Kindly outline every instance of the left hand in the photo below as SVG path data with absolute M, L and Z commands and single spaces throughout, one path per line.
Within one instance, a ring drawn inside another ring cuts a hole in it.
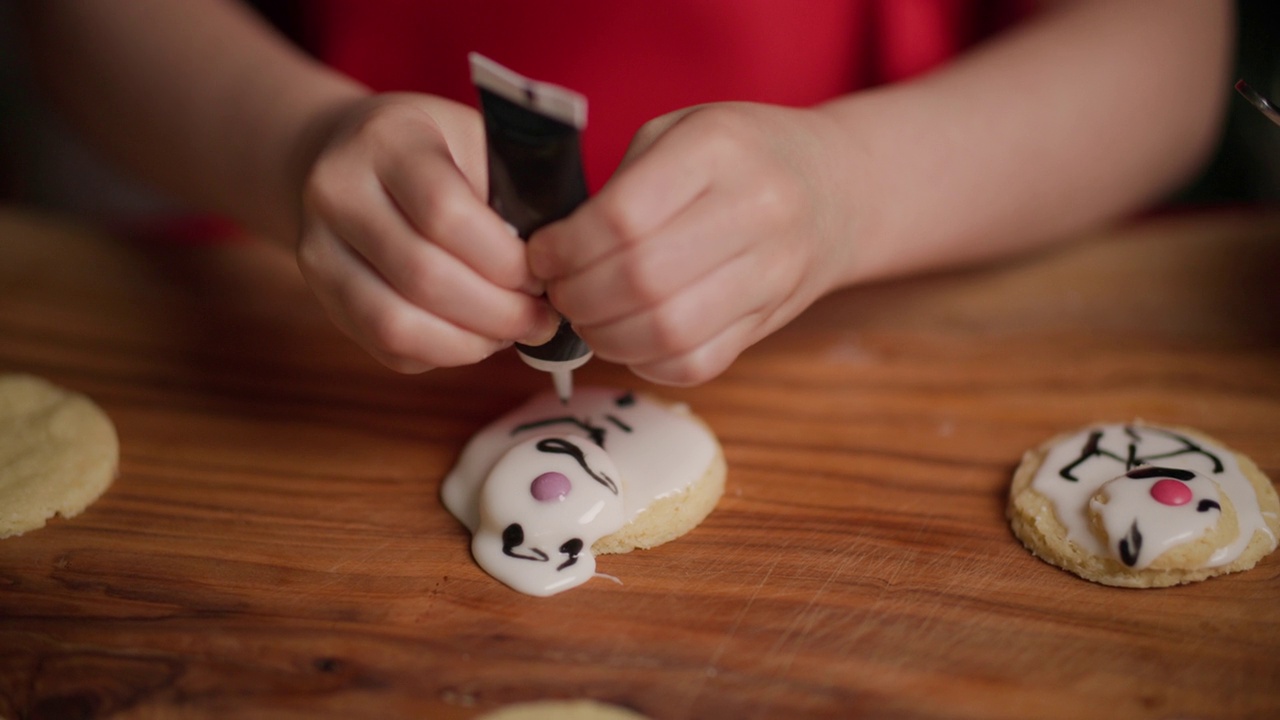
M 719 375 L 745 349 L 788 322 L 838 283 L 850 254 L 847 216 L 850 194 L 837 180 L 832 143 L 842 140 L 831 120 L 816 111 L 746 103 L 723 103 L 689 108 L 650 121 L 636 136 L 619 170 L 601 191 L 564 220 L 548 225 L 531 238 L 528 249 L 532 273 L 546 282 L 550 300 L 601 358 L 628 365 L 637 375 L 657 383 L 680 385 L 698 384 Z

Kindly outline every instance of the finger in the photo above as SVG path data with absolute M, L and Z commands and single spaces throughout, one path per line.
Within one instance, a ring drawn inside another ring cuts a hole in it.
M 552 303 L 576 323 L 590 326 L 605 323 L 653 306 L 689 287 L 748 250 L 763 229 L 752 226 L 738 194 L 713 191 L 685 210 L 672 222 L 644 241 L 608 256 L 578 273 L 551 283 L 548 288 Z
M 783 264 L 759 258 L 742 257 L 727 266 L 724 272 L 710 278 L 680 300 L 687 305 L 674 309 L 673 316 L 680 316 L 705 311 L 707 315 L 694 315 L 705 320 L 700 333 L 695 325 L 681 337 L 680 333 L 666 333 L 669 353 L 649 353 L 654 359 L 629 363 L 629 368 L 639 377 L 658 384 L 677 386 L 690 386 L 707 382 L 724 372 L 743 351 L 798 314 L 812 300 L 801 293 L 779 293 L 767 289 L 788 283 L 788 272 Z M 621 333 L 646 343 L 644 334 L 628 328 L 621 328 Z M 735 292 L 745 303 L 737 305 L 737 310 L 722 299 L 735 297 Z M 754 304 L 745 296 L 742 288 L 755 288 Z M 721 302 L 709 301 L 705 298 L 721 298 Z
M 521 243 L 510 236 L 504 223 L 487 207 L 472 182 L 457 166 L 442 129 L 431 113 L 409 101 L 389 102 L 371 109 L 352 135 L 321 157 L 307 184 L 307 203 L 334 224 L 341 237 L 356 238 L 358 229 L 335 224 L 344 218 L 403 222 L 417 234 L 432 238 L 493 284 L 510 289 L 541 290 L 529 272 Z M 466 108 L 459 110 L 448 104 L 435 110 L 448 118 L 466 163 L 473 166 L 471 145 L 484 146 L 469 136 L 482 132 L 476 112 Z M 370 227 L 376 234 L 389 232 L 391 227 Z M 381 211 L 388 203 L 394 212 Z M 371 205 L 387 195 L 391 199 Z
M 530 238 L 528 253 L 529 266 L 536 277 L 545 280 L 557 279 L 577 272 L 624 247 L 638 243 L 668 223 L 706 191 L 711 185 L 711 168 L 703 162 L 695 144 L 681 140 L 676 132 L 655 142 L 636 156 L 610 180 L 602 190 L 567 218 L 542 228 Z
M 689 352 L 647 363 L 632 364 L 628 368 L 638 376 L 648 381 L 663 385 L 687 387 L 700 384 L 715 378 L 726 370 L 742 352 L 763 337 L 758 319 L 748 316 L 739 319 L 713 338 Z
M 521 291 L 508 289 L 495 285 L 439 245 L 406 231 L 400 236 L 362 237 L 358 250 L 388 283 L 409 302 L 430 313 L 472 332 L 494 338 L 513 340 L 557 326 L 558 320 L 545 301 Z
M 433 367 L 456 366 L 477 362 L 508 344 L 470 332 L 422 311 L 399 295 L 358 255 L 326 228 L 311 227 L 299 247 L 299 266 L 321 305 L 334 323 L 363 348 L 385 365 L 401 372 L 420 372 Z
M 378 184 L 367 180 L 362 183 L 353 173 L 353 180 L 324 198 L 323 218 L 332 225 L 335 234 L 349 242 L 352 248 L 408 301 L 470 331 L 493 338 L 520 339 L 530 335 L 541 336 L 558 322 L 546 305 L 529 294 L 497 285 L 439 245 L 420 236 Z M 521 250 L 517 245 L 507 250 L 518 256 Z
M 430 239 L 488 281 L 501 287 L 536 294 L 542 287 L 530 272 L 524 244 L 474 190 L 448 154 L 447 148 L 434 147 L 422 156 L 399 154 L 385 159 L 377 169 L 385 190 L 400 213 L 417 233 Z
M 691 352 L 743 318 L 763 316 L 769 294 L 753 282 L 753 264 L 743 256 L 718 268 L 705 278 L 682 292 L 655 306 L 617 320 L 594 326 L 575 323 L 574 327 L 601 358 L 626 365 L 644 365 Z

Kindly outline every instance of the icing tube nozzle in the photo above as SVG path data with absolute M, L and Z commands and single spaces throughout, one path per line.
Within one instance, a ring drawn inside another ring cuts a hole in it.
M 489 205 L 525 240 L 543 226 L 567 216 L 588 197 L 579 136 L 586 123 L 586 98 L 576 92 L 551 84 L 530 80 L 477 53 L 469 54 L 472 81 L 478 91 L 485 124 L 489 183 Z M 571 371 L 588 362 L 592 351 L 573 330 L 568 321 L 563 319 L 553 339 L 538 347 L 516 344 L 522 359 L 532 367 L 551 373 L 560 399 L 567 403 L 572 391 Z
M 573 383 L 572 376 L 572 370 L 564 369 L 551 371 L 551 373 L 556 393 L 562 404 L 567 405 L 572 396 Z
M 555 335 L 548 342 L 535 347 L 517 343 L 516 348 L 521 359 L 528 365 L 536 369 L 551 373 L 557 394 L 562 402 L 567 404 L 572 394 L 572 371 L 585 364 L 592 356 L 592 351 L 580 337 L 575 333 L 567 320 L 562 319 Z

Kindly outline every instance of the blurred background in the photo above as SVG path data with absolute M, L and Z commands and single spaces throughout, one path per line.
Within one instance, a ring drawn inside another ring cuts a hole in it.
M 22 54 L 22 45 L 12 0 L 0 0 L 0 202 L 17 202 L 81 216 L 91 220 L 130 225 L 130 219 L 178 216 L 181 210 L 150 190 L 119 175 L 97 159 L 38 97 L 32 87 Z M 1216 156 L 1199 176 L 1170 200 L 1176 204 L 1280 203 L 1280 130 L 1234 91 L 1230 97 L 1228 119 Z M 1242 78 L 1265 95 L 1280 103 L 1280 3 L 1275 0 L 1237 0 L 1238 16 L 1237 68 L 1233 78 Z M 273 12 L 284 4 L 268 1 L 256 3 L 277 25 L 286 21 L 284 15 Z M 1177 107 L 1152 108 L 1152 120 L 1157 123 L 1161 114 L 1179 112 Z

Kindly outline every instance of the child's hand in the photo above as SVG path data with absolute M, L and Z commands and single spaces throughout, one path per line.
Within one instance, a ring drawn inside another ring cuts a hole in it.
M 604 189 L 567 219 L 544 228 L 530 240 L 529 257 L 533 274 L 546 281 L 550 299 L 601 358 L 629 365 L 641 377 L 665 384 L 696 384 L 718 375 L 747 347 L 779 328 L 839 282 L 847 257 L 847 206 L 853 193 L 834 178 L 828 156 L 840 135 L 819 112 L 749 104 L 716 104 L 681 111 L 650 122 L 634 140 L 626 161 Z
M 528 270 L 525 246 L 487 206 L 484 136 L 480 115 L 465 106 L 429 95 L 379 95 L 350 107 L 322 147 L 305 180 L 298 261 L 304 277 L 333 321 L 379 361 L 400 372 L 419 372 L 436 367 L 475 363 L 516 340 L 546 341 L 556 329 L 557 317 L 536 294 L 541 287 Z

